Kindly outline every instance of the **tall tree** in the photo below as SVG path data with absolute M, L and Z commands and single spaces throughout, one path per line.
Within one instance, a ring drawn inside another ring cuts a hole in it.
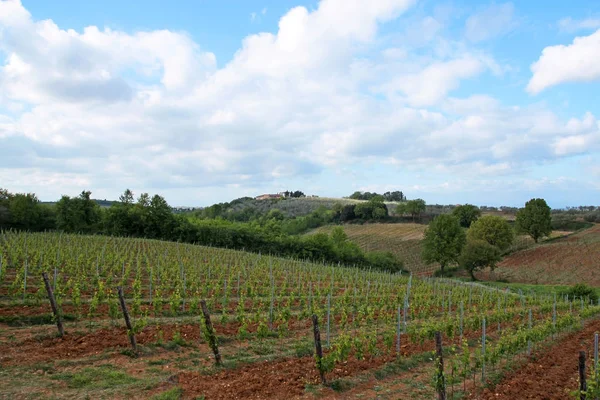
M 516 222 L 518 229 L 522 232 L 526 233 L 532 237 L 536 243 L 542 237 L 550 235 L 552 230 L 551 221 L 551 210 L 544 199 L 539 198 L 535 198 L 528 201 L 523 208 L 518 211 L 516 217 Z
M 493 246 L 497 247 L 503 251 L 509 248 L 514 239 L 514 232 L 506 220 L 502 217 L 490 215 L 487 215 L 480 218 L 472 224 L 468 231 L 467 235 L 469 240 L 482 240 Z
M 424 234 L 423 247 L 423 251 L 422 255 L 425 262 L 430 263 L 436 262 L 440 264 L 442 273 L 445 267 L 458 261 L 461 252 L 466 240 L 465 233 L 461 227 L 457 218 L 448 214 L 442 214 L 435 218 L 429 225 Z
M 481 212 L 478 207 L 470 204 L 466 204 L 458 206 L 453 209 L 452 214 L 458 218 L 461 226 L 465 228 L 469 228 L 473 222 L 474 222 L 481 216 Z

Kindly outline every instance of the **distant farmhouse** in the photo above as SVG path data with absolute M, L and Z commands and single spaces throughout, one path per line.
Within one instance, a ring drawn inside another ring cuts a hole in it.
M 279 194 L 265 194 L 255 197 L 255 200 L 259 200 L 278 199 L 282 198 L 285 196 L 281 193 L 277 193 Z

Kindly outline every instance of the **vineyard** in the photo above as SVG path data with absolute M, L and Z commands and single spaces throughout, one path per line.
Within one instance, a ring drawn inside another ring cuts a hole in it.
M 525 250 L 512 254 L 500 263 L 496 272 L 500 276 L 512 282 L 516 282 L 540 284 L 573 284 L 584 282 L 596 286 L 600 285 L 600 272 L 597 268 L 597 261 L 600 257 L 600 224 L 572 235 L 541 244 Z
M 372 390 L 373 381 L 391 375 L 423 386 L 399 385 L 393 398 L 430 398 L 442 383 L 455 399 L 467 393 L 477 393 L 491 377 L 516 360 L 523 359 L 550 339 L 581 328 L 583 321 L 600 313 L 600 306 L 584 299 L 505 292 L 479 285 L 304 262 L 236 251 L 152 240 L 45 233 L 17 233 L 8 231 L 0 234 L 0 393 L 9 398 L 82 397 L 103 398 L 195 398 L 218 399 L 241 398 L 345 398 Z M 440 376 L 432 360 L 435 332 L 441 332 L 447 357 L 445 382 L 431 379 Z M 56 315 L 52 310 L 49 298 L 55 299 Z
M 421 256 L 423 234 L 428 225 L 412 223 L 391 223 L 387 224 L 377 223 L 359 225 L 349 224 L 343 225 L 344 231 L 350 240 L 366 251 L 390 251 L 404 262 L 404 268 L 419 276 L 430 276 L 439 269 L 439 265 L 424 263 Z M 508 252 L 519 254 L 518 252 L 534 247 L 534 241 L 528 236 L 521 235 L 516 237 Z M 317 229 L 310 233 L 330 233 L 335 226 L 328 225 Z M 559 231 L 553 231 L 549 238 L 554 239 L 567 235 L 571 232 Z M 531 276 L 539 276 L 537 272 L 533 272 Z M 514 265 L 521 265 L 519 260 Z
M 404 262 L 405 268 L 416 274 L 430 275 L 435 269 L 440 268 L 433 265 L 428 265 L 423 262 L 421 258 L 422 246 L 421 242 L 426 225 L 413 223 L 375 224 L 353 225 L 351 224 L 343 226 L 345 232 L 350 240 L 354 242 L 362 249 L 366 251 L 390 251 Z M 330 233 L 334 226 L 326 226 L 316 229 L 313 233 L 321 232 L 326 233 Z

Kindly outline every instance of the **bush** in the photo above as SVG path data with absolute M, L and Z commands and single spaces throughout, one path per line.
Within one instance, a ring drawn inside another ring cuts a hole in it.
M 576 284 L 564 292 L 563 294 L 569 296 L 569 298 L 574 300 L 582 298 L 587 301 L 591 300 L 595 305 L 598 301 L 598 295 L 595 289 L 585 284 Z
M 552 230 L 575 231 L 588 228 L 592 226 L 591 222 L 596 222 L 594 221 L 578 221 L 575 215 L 567 214 L 556 214 L 552 216 L 551 224 Z

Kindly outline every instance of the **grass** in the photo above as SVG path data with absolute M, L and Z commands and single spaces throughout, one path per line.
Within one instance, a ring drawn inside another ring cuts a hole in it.
M 43 314 L 41 315 L 16 315 L 0 316 L 0 322 L 12 327 L 32 326 L 37 325 L 55 324 L 52 314 Z M 63 314 L 62 317 L 63 321 L 75 321 L 75 316 L 70 314 Z
M 72 373 L 65 373 L 55 374 L 52 379 L 64 381 L 69 388 L 84 389 L 88 390 L 93 389 L 108 389 L 136 383 L 139 380 L 108 364 L 104 364 L 93 368 L 85 368 L 80 371 Z
M 183 390 L 179 387 L 175 387 L 173 388 L 155 395 L 150 399 L 154 400 L 177 400 L 181 398 L 183 394 Z

